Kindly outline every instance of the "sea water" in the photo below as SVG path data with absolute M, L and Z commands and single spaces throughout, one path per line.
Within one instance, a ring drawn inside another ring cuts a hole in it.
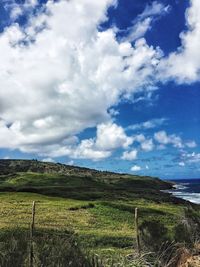
M 173 180 L 174 183 L 175 181 L 174 189 L 170 190 L 167 191 L 175 196 L 182 199 L 187 200 L 193 203 L 200 204 L 200 179 L 185 179 L 183 180 Z

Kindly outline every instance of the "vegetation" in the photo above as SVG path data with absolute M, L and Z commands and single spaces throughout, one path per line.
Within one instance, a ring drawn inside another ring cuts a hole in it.
M 85 266 L 82 264 L 91 264 L 89 266 L 106 266 L 145 266 L 146 261 L 151 262 L 157 258 L 155 252 L 166 244 L 170 244 L 175 241 L 188 242 L 185 238 L 189 227 L 183 232 L 181 226 L 183 221 L 187 221 L 189 225 L 200 225 L 199 221 L 200 211 L 198 205 L 191 205 L 187 202 L 173 197 L 169 194 L 161 192 L 160 190 L 171 188 L 171 184 L 155 178 L 105 172 L 70 166 L 35 161 L 7 160 L 0 160 L 0 229 L 1 261 L 0 266 L 13 266 L 11 254 L 18 258 L 21 263 L 14 266 L 23 266 L 22 262 L 27 265 L 29 246 L 29 228 L 31 220 L 31 209 L 32 201 L 36 201 L 35 233 L 34 238 L 35 266 L 51 266 L 50 259 L 57 257 L 52 266 L 67 266 L 62 261 L 70 261 L 71 266 Z M 139 211 L 139 223 L 144 252 L 149 250 L 153 253 L 147 257 L 134 258 L 136 245 L 135 238 L 134 213 L 135 206 Z M 164 266 L 160 257 L 155 266 Z M 173 245 L 170 249 L 171 256 L 175 254 Z M 81 263 L 76 263 L 78 258 Z M 9 260 L 10 264 L 5 262 Z

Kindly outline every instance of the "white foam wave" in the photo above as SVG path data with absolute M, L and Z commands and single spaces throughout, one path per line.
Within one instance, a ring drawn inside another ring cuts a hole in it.
M 187 185 L 191 184 L 189 183 L 181 183 L 173 185 L 173 189 L 171 190 L 163 190 L 161 191 L 169 193 L 176 197 L 189 201 L 196 204 L 200 204 L 200 193 L 196 193 L 188 192 L 184 191 L 189 187 Z
M 179 190 L 184 190 L 188 188 L 186 185 L 189 185 L 189 183 L 180 183 L 182 184 L 177 184 L 173 185 L 173 188 Z
M 175 196 L 191 202 L 196 204 L 200 204 L 200 193 L 196 193 L 180 192 L 170 192 Z

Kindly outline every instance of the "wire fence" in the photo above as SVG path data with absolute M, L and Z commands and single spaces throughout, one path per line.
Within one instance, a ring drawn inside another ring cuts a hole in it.
M 45 201 L 16 202 L 12 200 L 6 202 L 2 202 L 3 205 L 0 206 L 0 229 L 6 229 L 17 228 L 24 229 L 28 235 L 29 245 L 29 265 L 27 266 L 33 267 L 34 263 L 34 241 L 35 235 L 42 234 L 42 236 L 47 235 L 48 239 L 52 229 L 57 231 L 53 231 L 53 236 L 58 236 L 63 237 L 67 231 L 72 233 L 84 231 L 85 233 L 93 230 L 93 225 L 91 221 L 91 215 L 87 208 L 91 208 L 91 203 L 77 202 L 70 203 L 66 202 L 51 202 Z M 134 221 L 134 216 L 133 219 L 133 224 L 135 229 L 138 229 L 138 218 L 137 207 L 135 210 L 135 224 Z M 139 236 L 138 231 L 136 231 L 137 243 L 136 243 L 138 254 L 140 254 L 140 247 Z
M 88 226 L 86 222 L 87 212 L 86 210 L 81 210 L 81 207 L 78 213 L 71 210 L 69 206 L 67 205 L 53 203 L 43 202 L 36 202 L 35 226 L 35 227 L 39 228 L 56 229 L 66 229 L 70 228 L 77 223 L 80 225 L 78 222 L 81 216 L 82 218 L 81 223 L 83 227 Z M 32 217 L 32 202 L 28 202 L 16 203 L 12 202 L 0 207 L 0 229 L 5 228 L 14 227 L 18 227 L 29 228 L 31 223 Z M 78 209 L 80 207 L 74 207 Z M 83 219 L 85 215 L 85 220 Z
M 35 201 L 34 228 L 38 231 L 42 230 L 43 232 L 51 230 L 55 230 L 58 232 L 69 231 L 74 232 L 78 234 L 89 235 L 95 234 L 98 229 L 98 224 L 101 223 L 101 235 L 105 234 L 106 235 L 110 234 L 114 236 L 117 234 L 122 237 L 130 233 L 129 237 L 136 237 L 137 233 L 137 217 L 134 223 L 134 213 L 132 219 L 132 224 L 127 224 L 126 234 L 123 233 L 123 226 L 126 225 L 121 222 L 121 229 L 114 229 L 110 223 L 108 224 L 102 220 L 100 215 L 97 216 L 90 211 L 90 207 L 91 203 L 87 202 L 81 202 L 75 201 L 69 202 L 60 200 L 62 201 L 56 201 L 52 202 L 46 201 Z M 3 203 L 3 206 L 0 205 L 0 229 L 11 228 L 21 228 L 25 229 L 29 231 L 32 221 L 33 217 L 32 206 L 33 201 L 22 201 L 16 202 L 11 200 Z M 124 218 L 125 223 L 126 222 L 126 218 Z M 107 214 L 107 215 L 109 219 L 109 214 Z M 112 227 L 108 230 L 108 227 Z

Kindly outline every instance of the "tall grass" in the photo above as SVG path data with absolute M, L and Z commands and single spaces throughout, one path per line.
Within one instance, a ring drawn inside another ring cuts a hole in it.
M 77 236 L 72 232 L 65 231 L 65 232 L 41 230 L 35 232 L 32 242 L 33 242 L 33 255 L 34 253 L 33 267 L 105 267 L 141 267 L 148 266 L 144 256 L 137 257 L 136 255 L 130 255 L 126 256 L 115 253 L 111 253 L 104 256 L 85 251 L 79 245 Z M 30 265 L 29 261 L 30 257 L 30 244 L 29 232 L 24 229 L 14 228 L 16 229 L 8 229 L 0 232 L 0 267 L 29 267 Z
M 107 255 L 106 257 L 84 251 L 84 253 L 77 241 L 76 235 L 72 232 L 64 231 L 66 232 L 40 230 L 35 232 L 32 242 L 33 242 L 33 252 L 34 256 L 33 265 L 35 267 L 102 267 L 144 267 L 145 262 L 143 258 L 135 258 L 131 256 L 128 257 L 114 254 Z M 22 229 L 16 228 L 14 229 L 8 229 L 0 232 L 0 267 L 29 267 L 30 247 L 29 231 Z
M 79 267 L 89 267 L 91 266 L 89 261 L 83 253 L 78 245 L 75 235 L 71 232 L 64 232 L 60 233 L 57 231 L 50 231 L 46 232 L 41 230 L 36 232 L 32 240 L 33 244 L 33 252 L 34 256 L 33 265 L 35 267 L 44 266 L 53 267 L 57 266 L 60 267 L 64 266 Z M 9 229 L 0 233 L 0 267 L 16 267 L 29 266 L 29 258 L 30 244 L 29 233 L 22 229 Z
M 102 253 L 98 255 L 98 253 L 88 252 L 79 244 L 77 235 L 70 231 L 60 231 L 44 230 L 40 229 L 35 232 L 32 242 L 33 242 L 33 255 L 34 253 L 33 267 L 112 267 L 177 267 L 180 261 L 184 262 L 187 258 L 192 256 L 195 253 L 200 252 L 199 242 L 189 246 L 184 243 L 168 242 L 170 241 L 160 243 L 160 248 L 157 247 L 157 251 L 143 248 L 143 251 L 139 257 L 135 252 L 129 255 L 120 255 L 113 251 L 104 255 Z M 29 267 L 30 241 L 28 230 L 16 228 L 14 229 L 8 229 L 0 232 L 0 267 Z M 155 240 L 151 239 L 153 243 Z

